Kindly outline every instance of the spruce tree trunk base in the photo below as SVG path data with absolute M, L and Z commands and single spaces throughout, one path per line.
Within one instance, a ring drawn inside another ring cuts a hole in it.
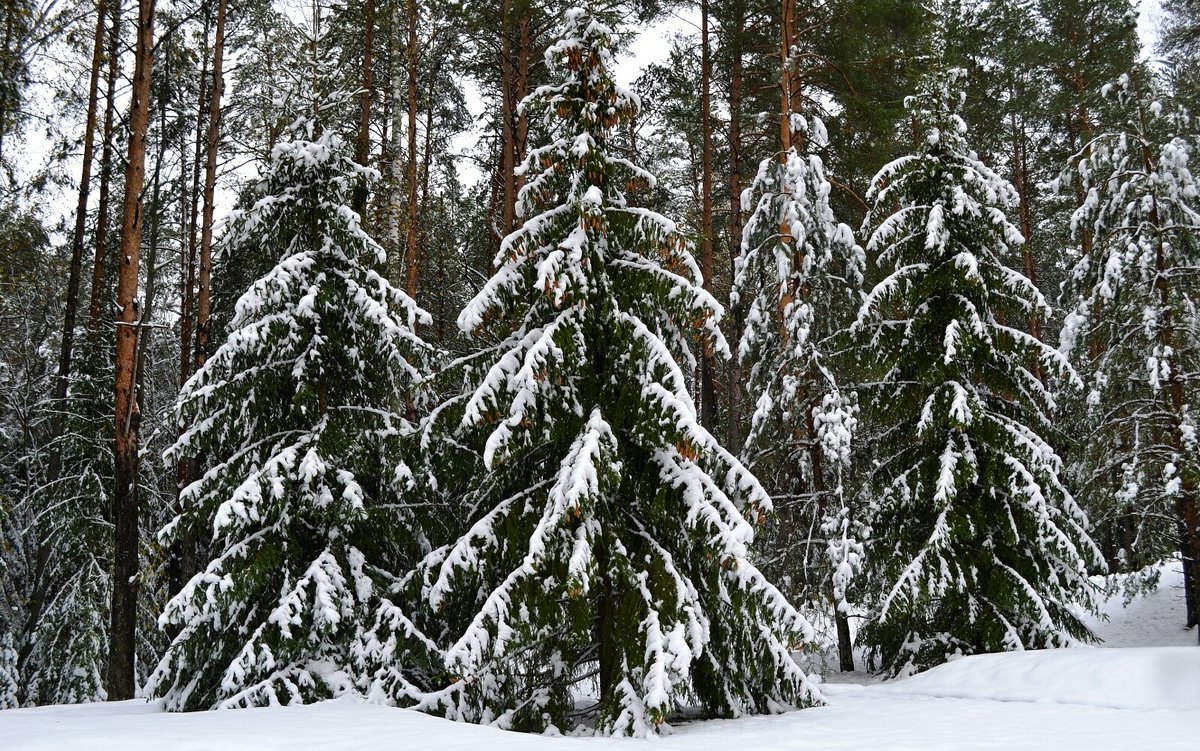
M 1185 624 L 1188 629 L 1200 625 L 1200 593 L 1196 592 L 1200 588 L 1200 584 L 1197 580 L 1196 562 L 1191 557 L 1187 539 L 1185 538 L 1181 547 L 1181 558 L 1183 577 L 1183 584 L 1185 603 Z M 1198 642 L 1200 642 L 1200 629 L 1197 633 Z
M 835 616 L 838 641 L 839 670 L 843 672 L 853 672 L 855 668 L 849 624 L 847 615 L 839 610 Z
M 716 433 L 716 401 L 715 378 L 715 366 L 711 355 L 706 352 L 701 361 L 700 408 L 700 422 L 711 433 Z
M 1200 626 L 1200 514 L 1197 509 L 1196 492 L 1191 482 L 1185 482 L 1182 493 L 1177 502 L 1177 511 L 1180 521 L 1180 554 L 1182 566 L 1185 597 L 1186 624 L 1188 628 Z M 1182 400 L 1178 389 L 1174 395 L 1176 408 L 1179 413 L 1183 413 Z M 1200 643 L 1200 628 L 1196 635 Z M 1179 444 L 1182 449 L 1182 439 Z
M 617 665 L 613 605 L 613 596 L 611 584 L 606 577 L 597 606 L 596 635 L 597 643 L 600 722 L 604 720 L 604 713 L 606 709 L 613 707 L 615 687 L 619 677 L 615 669 Z
M 117 457 L 117 490 L 114 501 L 115 534 L 112 603 L 110 615 L 110 646 L 107 670 L 107 700 L 112 701 L 134 699 L 135 632 L 137 595 L 138 557 L 138 513 L 135 482 L 137 471 L 135 455 L 131 457 Z

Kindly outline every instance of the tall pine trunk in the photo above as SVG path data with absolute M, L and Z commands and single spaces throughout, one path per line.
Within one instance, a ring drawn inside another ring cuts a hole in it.
M 223 88 L 223 53 L 226 12 L 226 0 L 217 0 L 217 15 L 212 60 L 212 85 L 210 90 L 203 204 L 199 260 L 198 290 L 196 332 L 196 369 L 202 368 L 207 358 L 210 338 L 212 249 L 214 202 L 220 122 L 220 105 Z
M 400 60 L 402 47 L 406 44 L 402 37 L 408 24 L 400 18 L 402 6 L 407 17 L 407 8 L 396 2 L 389 14 L 389 62 L 390 82 L 387 89 L 391 112 L 391 116 L 387 163 L 388 175 L 386 221 L 387 277 L 396 286 L 401 287 L 404 275 L 404 248 L 401 235 L 404 193 L 403 177 L 405 168 L 402 145 L 402 120 L 408 108 L 401 105 L 402 78 L 406 67 Z
M 530 20 L 526 15 L 516 20 L 512 0 L 504 0 L 501 10 L 501 35 L 498 58 L 501 87 L 501 149 L 498 174 L 491 204 L 493 211 L 489 269 L 502 239 L 518 227 L 516 211 L 517 198 L 523 179 L 515 174 L 515 168 L 523 158 L 528 129 L 528 117 L 518 110 L 518 105 L 528 93 L 532 46 L 532 29 Z M 496 213 L 499 213 L 499 224 L 495 225 Z M 514 43 L 514 30 L 517 37 Z
M 1015 110 L 1009 114 L 1012 134 L 1012 157 L 1013 183 L 1018 195 L 1018 205 L 1019 227 L 1025 240 L 1022 246 L 1025 276 L 1037 287 L 1037 279 L 1033 237 L 1034 230 L 1032 221 L 1031 190 L 1028 173 L 1029 167 L 1024 124 L 1019 122 L 1017 114 Z M 1029 332 L 1040 341 L 1043 340 L 1042 322 L 1037 312 L 1031 310 L 1028 317 Z M 1036 356 L 1031 358 L 1030 371 L 1040 380 L 1044 380 L 1040 361 Z M 1010 99 L 1015 98 L 1015 91 L 1010 80 Z
M 418 114 L 418 72 L 417 37 L 419 10 L 416 0 L 407 0 L 407 45 L 406 56 L 407 78 L 407 156 L 406 171 L 407 193 L 407 217 L 405 259 L 405 288 L 409 297 L 416 299 L 419 279 L 418 240 L 417 120 Z
M 510 205 L 510 197 L 515 195 L 515 131 L 514 124 L 516 105 L 513 80 L 512 49 L 510 34 L 512 11 L 512 0 L 503 0 L 500 19 L 501 33 L 498 62 L 500 78 L 501 110 L 499 123 L 501 131 L 499 167 L 493 194 L 493 212 L 490 218 L 491 239 L 489 257 L 489 269 L 504 237 L 510 233 L 515 219 L 515 204 Z
M 163 209 L 161 202 L 161 177 L 163 162 L 168 141 L 165 137 L 167 123 L 165 102 L 159 102 L 159 134 L 158 147 L 151 181 L 148 225 L 149 229 L 149 240 L 147 247 L 145 291 L 138 332 L 135 372 L 135 398 L 139 405 L 146 404 L 145 388 L 147 362 L 153 337 L 152 331 L 155 299 L 157 294 L 158 266 L 158 247 L 161 233 Z M 167 81 L 171 79 L 171 58 L 166 56 L 163 74 Z
M 90 337 L 94 337 L 98 329 L 105 283 L 107 248 L 107 235 L 111 186 L 115 108 L 115 93 L 119 67 L 120 16 L 121 10 L 120 3 L 113 3 L 107 60 L 105 108 L 100 169 L 100 181 L 93 264 L 87 328 Z
M 196 357 L 194 350 L 193 335 L 196 319 L 196 267 L 198 247 L 198 216 L 200 212 L 200 165 L 204 157 L 203 146 L 205 142 L 205 111 L 208 105 L 208 56 L 202 56 L 194 135 L 194 148 L 191 163 L 190 186 L 184 190 L 184 209 L 181 223 L 180 328 L 179 377 L 180 389 L 190 377 Z M 167 553 L 168 588 L 171 593 L 179 592 L 196 572 L 195 540 L 190 532 L 184 532 Z M 198 477 L 199 463 L 194 458 L 178 461 L 176 468 L 176 492 L 174 504 L 176 516 L 183 511 L 181 497 L 183 489 Z M 202 11 L 205 18 L 205 38 L 208 38 L 209 8 L 207 1 Z M 180 425 L 177 434 L 182 435 L 188 427 Z M 181 171 L 181 182 L 188 179 Z
M 142 193 L 148 120 L 153 41 L 154 0 L 139 0 L 133 83 L 129 120 L 130 136 L 126 169 L 121 242 L 118 260 L 115 396 L 115 466 L 116 484 L 113 503 L 114 535 L 114 560 L 107 674 L 107 694 L 110 701 L 132 699 L 134 692 L 135 636 L 137 598 L 138 546 L 137 452 L 140 415 L 134 391 L 138 320 L 136 303 L 142 224 Z
M 702 141 L 701 168 L 701 257 L 700 262 L 704 289 L 711 293 L 713 289 L 714 222 L 713 199 L 713 142 L 711 104 L 712 65 L 709 26 L 710 17 L 708 0 L 701 0 L 701 119 Z M 700 405 L 700 419 L 705 428 L 714 432 L 716 419 L 715 364 L 711 342 L 705 340 L 701 360 Z
M 372 99 L 374 91 L 373 76 L 373 60 L 372 55 L 375 6 L 374 0 L 366 0 L 363 7 L 364 19 L 364 44 L 362 64 L 362 84 L 363 90 L 360 97 L 360 114 L 359 129 L 356 147 L 356 162 L 362 166 L 368 166 L 370 151 L 370 134 Z M 365 225 L 366 217 L 368 192 L 365 180 L 356 189 L 353 208 L 360 216 Z
M 104 62 L 105 20 L 105 0 L 98 0 L 89 83 L 80 180 L 78 190 L 62 331 L 60 342 L 59 360 L 54 392 L 55 414 L 61 416 L 67 394 L 71 368 L 82 271 L 82 263 L 91 186 L 92 164 L 94 155 L 100 70 Z M 54 441 L 49 464 L 49 482 L 57 481 L 61 466 L 61 454 Z M 62 419 L 57 415 L 53 421 L 53 437 L 59 437 L 62 429 Z
M 730 116 L 728 137 L 729 143 L 729 179 L 730 201 L 729 238 L 729 268 L 731 280 L 735 278 L 737 261 L 741 254 L 744 221 L 741 202 L 741 156 L 742 148 L 740 123 L 742 108 L 744 79 L 743 42 L 745 16 L 743 0 L 734 0 L 732 4 L 732 17 L 729 30 L 730 48 L 730 83 L 728 100 Z M 729 362 L 727 370 L 727 444 L 733 450 L 739 449 L 742 442 L 741 432 L 742 404 L 741 370 L 736 357 Z M 743 323 L 740 311 L 731 307 L 735 337 L 742 331 Z

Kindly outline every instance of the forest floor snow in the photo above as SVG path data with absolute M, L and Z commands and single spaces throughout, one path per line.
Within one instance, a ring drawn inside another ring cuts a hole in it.
M 672 734 L 655 740 L 656 748 L 696 751 L 811 749 L 884 749 L 936 751 L 955 749 L 1054 750 L 1195 749 L 1200 717 L 1200 654 L 1195 631 L 1180 628 L 1182 609 L 1178 565 L 1166 569 L 1158 589 L 1125 606 L 1119 594 L 1104 604 L 1107 617 L 1091 624 L 1103 641 L 1100 647 L 984 655 L 961 659 L 910 678 L 873 685 L 840 682 L 824 684 L 825 706 L 782 715 L 677 724 Z M 410 711 L 391 709 L 347 698 L 307 706 L 174 714 L 162 712 L 158 704 L 138 701 L 0 711 L 0 749 L 7 751 L 141 751 L 215 751 L 409 749 L 516 751 L 595 751 L 636 748 L 637 741 L 531 736 L 451 722 Z

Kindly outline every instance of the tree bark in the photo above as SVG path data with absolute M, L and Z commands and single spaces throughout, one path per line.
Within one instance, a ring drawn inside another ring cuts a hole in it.
M 1015 109 L 1010 116 L 1012 139 L 1013 182 L 1019 195 L 1018 212 L 1020 228 L 1025 241 L 1022 247 L 1025 275 L 1036 288 L 1037 278 L 1035 259 L 1030 189 L 1028 177 L 1028 162 L 1024 144 L 1025 134 L 1023 125 L 1019 124 Z M 1031 308 L 1027 321 L 1031 334 L 1040 341 L 1043 339 L 1042 323 L 1038 311 Z M 1043 373 L 1039 356 L 1035 355 L 1031 358 L 1030 371 L 1039 381 L 1043 381 Z M 1015 94 L 1010 87 L 1010 94 Z
M 509 199 L 515 192 L 515 177 L 513 173 L 515 166 L 515 142 L 514 115 L 515 111 L 512 57 L 512 44 L 510 38 L 512 0 L 503 0 L 501 11 L 501 34 L 498 64 L 501 100 L 500 125 L 501 148 L 497 179 L 496 196 L 499 212 L 491 217 L 491 251 L 489 259 L 489 274 L 492 269 L 493 261 L 502 241 L 511 231 L 515 217 L 514 207 L 510 207 Z M 498 217 L 500 224 L 494 224 Z
M 519 26 L 519 42 L 514 101 L 516 108 L 514 113 L 516 120 L 514 124 L 515 134 L 513 160 L 514 168 L 523 162 L 526 152 L 529 124 L 529 118 L 519 110 L 519 105 L 529 93 L 530 64 L 533 44 L 531 20 L 527 14 L 522 16 Z M 516 208 L 518 196 L 525 183 L 525 176 L 513 173 L 514 180 L 511 197 L 507 200 L 512 207 L 513 219 L 509 232 L 514 231 L 521 222 L 516 218 Z
M 742 149 L 740 121 L 742 110 L 744 76 L 743 41 L 745 18 L 743 0 L 733 0 L 729 32 L 730 50 L 730 84 L 728 101 L 730 114 L 729 131 L 729 180 L 730 202 L 729 239 L 729 268 L 731 281 L 735 277 L 737 262 L 740 257 L 744 225 L 741 200 L 741 153 Z M 741 371 L 736 355 L 727 366 L 727 442 L 731 450 L 737 451 L 741 445 L 742 398 Z M 740 310 L 731 307 L 733 334 L 730 340 L 736 343 L 740 338 L 743 324 Z
M 201 230 L 196 331 L 196 370 L 203 368 L 207 358 L 210 338 L 212 246 L 214 203 L 220 118 L 220 105 L 223 88 L 223 52 L 226 11 L 226 0 L 217 0 L 217 14 L 213 54 L 212 83 L 210 91 L 202 221 Z
M 712 67 L 709 27 L 710 16 L 708 0 L 701 0 L 701 120 L 702 142 L 701 167 L 701 266 L 703 288 L 711 293 L 713 289 L 713 256 L 714 234 L 713 190 L 713 141 L 711 107 L 711 89 Z M 710 431 L 715 430 L 716 413 L 715 372 L 714 356 L 711 341 L 704 341 L 701 360 L 700 411 L 701 423 Z
M 208 56 L 202 56 L 190 181 L 190 188 L 185 190 L 183 218 L 181 222 L 180 328 L 179 379 L 180 388 L 190 378 L 196 355 L 193 349 L 193 330 L 196 319 L 196 263 L 198 247 L 198 216 L 200 212 L 200 166 L 204 155 L 203 148 L 205 141 L 205 112 L 208 106 Z M 185 529 L 167 552 L 167 566 L 168 588 L 171 593 L 178 593 L 196 572 L 195 540 L 192 533 Z M 181 498 L 182 490 L 198 477 L 200 465 L 196 458 L 180 459 L 176 467 L 176 492 L 174 510 L 176 514 L 182 514 L 184 510 Z M 202 12 L 205 18 L 205 39 L 209 30 L 209 4 L 205 1 Z M 178 630 L 173 626 L 167 633 L 173 638 Z M 177 436 L 186 432 L 186 426 L 179 426 Z
M 786 167 L 789 151 L 792 146 L 791 114 L 800 106 L 798 100 L 793 104 L 792 98 L 796 86 L 791 65 L 790 52 L 795 31 L 794 4 L 791 0 L 782 0 L 781 9 L 780 66 L 780 97 L 779 130 L 780 148 L 777 158 L 781 170 Z M 780 317 L 781 332 L 785 332 L 782 323 L 782 314 L 794 298 L 795 292 L 790 281 L 778 306 Z M 786 222 L 780 221 L 778 229 L 781 244 L 787 247 L 793 243 L 790 227 Z
M 120 3 L 112 3 L 112 21 L 109 33 L 109 45 L 107 57 L 106 98 L 100 172 L 100 182 L 93 265 L 87 328 L 90 336 L 94 336 L 98 329 L 106 269 L 107 235 L 113 150 L 112 140 L 114 131 L 115 107 L 115 92 L 119 69 Z
M 515 174 L 515 168 L 523 159 L 529 119 L 518 111 L 518 105 L 528 92 L 528 86 L 533 35 L 530 19 L 525 15 L 515 21 L 512 0 L 504 0 L 502 7 L 502 20 L 499 65 L 501 84 L 501 151 L 499 183 L 500 213 L 500 225 L 493 230 L 492 242 L 494 251 L 498 251 L 501 240 L 517 228 L 517 196 L 523 180 Z M 517 37 L 514 45 L 513 34 L 515 30 Z
M 375 6 L 374 0 L 366 0 L 364 4 L 364 47 L 362 65 L 362 81 L 363 91 L 360 97 L 360 117 L 358 137 L 356 148 L 356 162 L 362 166 L 368 166 L 370 153 L 370 133 L 372 98 L 374 90 L 373 79 L 373 64 L 372 55 Z M 368 190 L 364 179 L 356 189 L 354 199 L 354 208 L 365 224 L 366 217 Z
M 151 197 L 149 205 L 149 238 L 147 253 L 145 293 L 139 322 L 137 356 L 135 368 L 135 397 L 138 404 L 145 404 L 145 383 L 146 365 L 153 336 L 152 331 L 155 298 L 157 293 L 157 274 L 158 247 L 162 222 L 161 189 L 161 171 L 168 141 L 163 136 L 166 132 L 166 103 L 159 103 L 159 139 L 151 186 Z M 171 77 L 170 56 L 165 57 L 163 75 L 168 81 Z
M 153 45 L 154 0 L 139 0 L 137 40 L 129 120 L 130 136 L 126 169 L 121 242 L 118 263 L 117 301 L 119 319 L 116 333 L 115 426 L 114 560 L 107 674 L 107 697 L 111 701 L 133 699 L 138 565 L 138 541 L 137 456 L 140 415 L 134 391 L 135 356 L 137 337 L 137 294 L 142 223 L 142 201 Z
M 55 416 L 52 433 L 56 439 L 62 433 L 62 415 L 67 394 L 71 368 L 82 271 L 82 262 L 85 239 L 97 119 L 99 78 L 104 59 L 105 23 L 105 0 L 98 0 L 91 68 L 90 72 L 80 180 L 78 190 L 73 235 L 58 366 L 54 392 Z M 50 483 L 57 480 L 61 467 L 61 455 L 55 440 L 52 445 L 48 471 Z
M 407 216 L 405 262 L 405 289 L 410 298 L 416 299 L 419 278 L 418 239 L 418 207 L 417 196 L 418 190 L 417 167 L 418 68 L 419 61 L 417 53 L 418 7 L 416 0 L 407 0 L 407 48 L 406 52 L 407 70 L 407 157 L 406 170 L 407 192 Z
M 1071 45 L 1075 51 L 1075 68 L 1070 77 L 1069 85 L 1073 88 L 1076 98 L 1076 104 L 1073 116 L 1078 144 L 1085 159 L 1090 156 L 1091 150 L 1090 143 L 1092 135 L 1092 126 L 1086 98 L 1091 86 L 1082 68 L 1086 50 L 1077 28 L 1072 28 L 1069 34 Z M 1091 229 L 1083 225 L 1080 229 L 1081 252 L 1085 257 L 1091 254 L 1093 243 L 1093 235 Z M 1083 205 L 1085 196 L 1081 185 L 1077 183 L 1076 196 L 1076 209 Z M 1070 138 L 1071 125 L 1067 125 L 1067 134 Z
M 387 88 L 391 109 L 391 117 L 388 168 L 389 179 L 386 216 L 387 252 L 387 277 L 398 287 L 404 284 L 404 247 L 401 235 L 404 187 L 403 182 L 404 167 L 402 143 L 402 119 L 408 109 L 399 102 L 402 89 L 402 75 L 406 66 L 400 63 L 401 50 L 405 45 L 401 37 L 408 22 L 402 23 L 400 17 L 402 5 L 395 3 L 390 14 L 389 52 L 390 84 Z

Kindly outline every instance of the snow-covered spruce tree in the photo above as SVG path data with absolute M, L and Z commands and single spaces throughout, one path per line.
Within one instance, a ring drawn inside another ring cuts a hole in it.
M 1050 391 L 1028 368 L 1036 357 L 1046 376 L 1079 381 L 1064 356 L 1018 327 L 1033 309 L 1048 313 L 1044 299 L 1027 278 L 1005 264 L 1024 240 L 1004 215 L 1015 200 L 1015 190 L 968 149 L 965 124 L 956 113 L 963 100 L 959 83 L 965 71 L 957 69 L 931 76 L 907 103 L 925 138 L 921 151 L 890 163 L 878 173 L 868 197 L 874 202 L 863 231 L 871 230 L 867 251 L 892 272 L 867 295 L 855 326 L 865 352 L 881 370 L 871 403 L 881 437 L 876 448 L 876 496 L 869 515 L 874 537 L 867 550 L 867 577 L 880 588 L 878 606 L 860 636 L 892 674 L 904 674 L 934 665 L 956 654 L 1066 645 L 1090 635 L 1075 613 L 1096 608 L 1088 573 L 1104 565 L 1088 534 L 1087 520 L 1060 479 L 1061 461 L 1047 439 L 1054 402 Z
M 111 441 L 112 411 L 113 346 L 107 337 L 88 336 L 80 345 L 66 400 L 55 408 L 62 422 L 62 433 L 48 446 L 60 456 L 59 478 L 36 489 L 28 499 L 36 508 L 34 528 L 45 550 L 38 609 L 21 672 L 26 703 L 50 704 L 101 701 L 106 697 L 104 674 L 108 653 L 109 608 L 111 593 L 111 492 L 114 470 Z
M 812 637 L 811 627 L 747 558 L 755 524 L 770 511 L 771 501 L 754 476 L 700 426 L 677 359 L 693 335 L 725 352 L 718 326 L 721 306 L 702 288 L 697 266 L 672 221 L 627 203 L 627 187 L 652 184 L 653 177 L 619 155 L 612 142 L 619 127 L 633 116 L 639 103 L 612 80 L 613 32 L 590 10 L 567 11 L 560 39 L 545 54 L 558 82 L 535 91 L 522 105 L 531 115 L 543 115 L 553 140 L 532 150 L 520 168 L 526 181 L 520 195 L 524 226 L 503 240 L 494 275 L 460 315 L 459 326 L 489 344 L 479 355 L 486 363 L 467 397 L 454 404 L 464 433 L 482 455 L 473 482 L 481 489 L 463 502 L 472 515 L 470 530 L 421 564 L 422 596 L 455 629 L 446 640 L 443 663 L 453 682 L 435 698 L 448 717 L 530 730 L 567 729 L 592 709 L 602 733 L 648 735 L 680 704 L 697 704 L 706 716 L 732 716 L 812 703 L 820 697 L 788 652 Z M 593 691 L 599 705 L 574 707 L 574 700 Z
M 1123 126 L 1100 134 L 1073 160 L 1072 170 L 1087 198 L 1073 216 L 1073 231 L 1092 233 L 1094 248 L 1074 268 L 1064 290 L 1072 307 L 1062 331 L 1062 350 L 1076 356 L 1086 370 L 1092 430 L 1084 442 L 1081 485 L 1096 514 L 1103 517 L 1103 534 L 1123 542 L 1115 557 L 1121 564 L 1136 570 L 1180 550 L 1183 555 L 1188 625 L 1200 622 L 1200 543 L 1196 490 L 1200 469 L 1193 404 L 1200 358 L 1200 330 L 1196 307 L 1200 292 L 1200 184 L 1190 170 L 1197 131 L 1185 113 L 1155 99 L 1159 92 L 1127 75 L 1103 89 L 1124 116 Z
M 792 113 L 781 127 L 791 144 L 775 159 L 763 160 L 752 186 L 743 193 L 743 206 L 750 211 L 730 301 L 747 307 L 738 355 L 748 374 L 747 391 L 755 405 L 743 458 L 773 494 L 780 521 L 771 536 L 768 572 L 790 580 L 789 594 L 816 602 L 833 601 L 842 668 L 852 669 L 848 624 L 845 613 L 846 590 L 861 561 L 863 529 L 851 512 L 842 475 L 850 460 L 850 442 L 857 423 L 855 396 L 843 391 L 826 356 L 835 338 L 853 322 L 860 299 L 865 258 L 849 227 L 836 221 L 829 201 L 830 187 L 818 150 L 828 143 L 821 120 Z
M 153 674 L 148 692 L 163 697 L 171 710 L 299 702 L 340 694 L 352 686 L 351 649 L 373 591 L 373 568 L 410 567 L 421 554 L 418 529 L 397 499 L 411 477 L 406 465 L 396 463 L 394 443 L 408 433 L 405 398 L 420 375 L 426 348 L 412 328 L 428 316 L 373 269 L 383 262 L 383 250 L 367 236 L 347 204 L 356 185 L 370 173 L 345 157 L 341 141 L 328 133 L 313 138 L 311 122 L 275 148 L 260 198 L 248 212 L 235 214 L 222 242 L 239 248 L 249 244 L 282 259 L 240 299 L 228 339 L 184 386 L 174 409 L 184 432 L 163 457 L 168 466 L 192 456 L 208 457 L 208 468 L 180 496 L 185 510 L 160 533 L 168 541 L 189 529 L 210 538 L 214 557 L 168 604 L 159 622 L 181 629 Z

